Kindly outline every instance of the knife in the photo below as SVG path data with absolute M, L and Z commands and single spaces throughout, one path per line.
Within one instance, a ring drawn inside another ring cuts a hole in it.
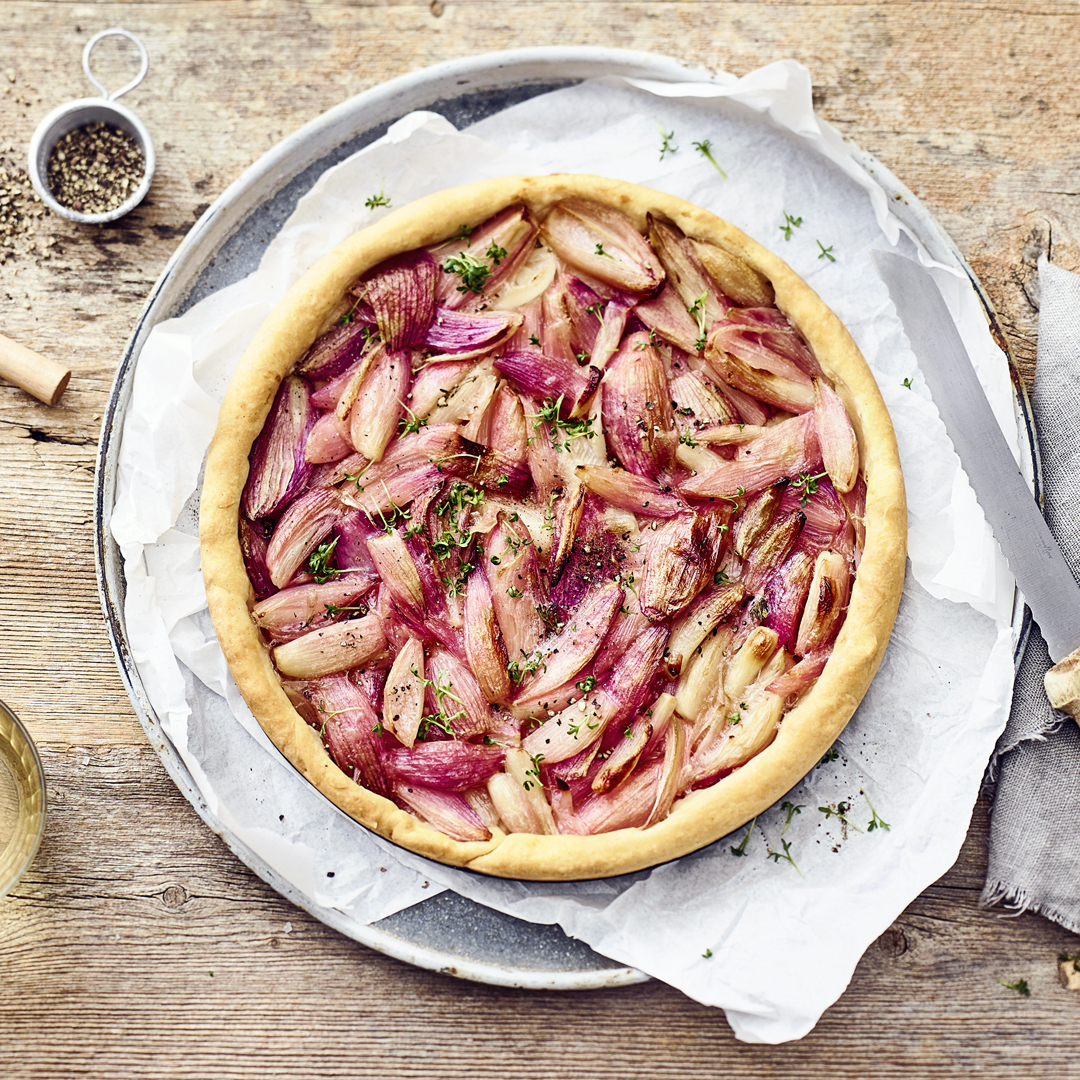
M 979 502 L 1055 662 L 1044 680 L 1050 703 L 1080 721 L 1080 589 L 1054 539 L 996 421 L 952 317 L 931 274 L 921 264 L 893 252 L 872 253 L 879 277 L 886 285 L 937 408 Z

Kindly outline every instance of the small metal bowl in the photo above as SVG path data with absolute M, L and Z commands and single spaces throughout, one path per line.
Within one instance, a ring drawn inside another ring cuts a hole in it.
M 24 726 L 10 709 L 0 701 L 0 897 L 5 896 L 17 883 L 36 855 L 44 832 L 46 813 L 46 784 L 41 762 L 35 746 Z
M 136 115 L 124 106 L 117 103 L 116 99 L 139 85 L 147 73 L 149 64 L 147 51 L 139 39 L 126 30 L 114 28 L 97 33 L 87 42 L 82 59 L 84 71 L 90 81 L 101 92 L 102 97 L 79 99 L 60 106 L 47 115 L 35 131 L 29 146 L 29 173 L 32 185 L 44 204 L 53 212 L 73 221 L 86 224 L 109 223 L 125 215 L 141 202 L 149 190 L 155 169 L 155 152 L 149 132 Z M 49 188 L 46 177 L 50 158 L 58 141 L 69 132 L 96 122 L 104 122 L 118 128 L 136 141 L 143 155 L 144 173 L 139 186 L 124 202 L 109 211 L 93 214 L 79 212 L 59 203 Z M 140 71 L 133 80 L 114 93 L 110 93 L 93 75 L 90 66 L 91 53 L 98 42 L 109 36 L 122 36 L 137 45 L 141 59 Z

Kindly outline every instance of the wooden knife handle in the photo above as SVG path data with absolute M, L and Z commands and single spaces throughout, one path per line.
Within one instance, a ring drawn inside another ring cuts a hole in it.
M 1080 724 L 1080 647 L 1049 670 L 1045 675 L 1044 684 L 1048 698 L 1052 706 L 1068 714 Z
M 49 405 L 55 405 L 66 388 L 72 374 L 71 370 L 5 337 L 0 334 L 0 376 Z

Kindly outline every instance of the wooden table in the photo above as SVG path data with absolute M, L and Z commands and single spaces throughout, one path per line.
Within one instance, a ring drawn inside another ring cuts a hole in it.
M 8 187 L 11 233 L 0 232 L 1 332 L 71 365 L 75 375 L 60 405 L 51 409 L 0 385 L 1 695 L 27 722 L 43 755 L 52 802 L 44 846 L 24 881 L 0 906 L 0 1074 L 11 1078 L 451 1077 L 921 1076 L 1080 1076 L 1074 1045 L 1080 998 L 1057 984 L 1057 953 L 1080 951 L 1078 938 L 1033 914 L 1011 919 L 976 906 L 987 863 L 988 804 L 980 800 L 957 865 L 909 907 L 863 957 L 849 989 L 805 1040 L 774 1048 L 736 1043 L 721 1015 L 658 983 L 582 993 L 527 993 L 462 982 L 406 966 L 348 941 L 285 902 L 235 859 L 174 788 L 133 714 L 113 660 L 96 593 L 92 545 L 95 446 L 113 374 L 146 295 L 177 244 L 211 200 L 268 147 L 330 106 L 381 81 L 441 60 L 520 45 L 584 44 L 646 49 L 740 75 L 777 58 L 794 57 L 811 69 L 819 113 L 891 167 L 943 223 L 985 283 L 1028 380 L 1034 368 L 1038 254 L 1072 269 L 1080 263 L 1080 10 L 1068 3 L 772 3 L 504 0 L 86 3 L 8 0 L 0 6 L 0 164 L 19 185 L 30 135 L 45 111 L 88 90 L 79 67 L 82 45 L 97 30 L 120 24 L 141 36 L 151 53 L 151 77 L 127 99 L 155 135 L 159 167 L 149 199 L 118 226 L 94 229 L 34 214 L 34 204 Z M 1032 988 L 1028 999 L 998 983 L 1020 978 Z

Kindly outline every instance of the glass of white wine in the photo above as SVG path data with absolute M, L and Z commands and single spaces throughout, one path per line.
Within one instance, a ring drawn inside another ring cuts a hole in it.
M 0 701 L 0 897 L 6 895 L 15 885 L 32 861 L 39 847 L 45 825 L 46 791 L 44 775 L 37 751 L 26 729 L 14 714 Z

